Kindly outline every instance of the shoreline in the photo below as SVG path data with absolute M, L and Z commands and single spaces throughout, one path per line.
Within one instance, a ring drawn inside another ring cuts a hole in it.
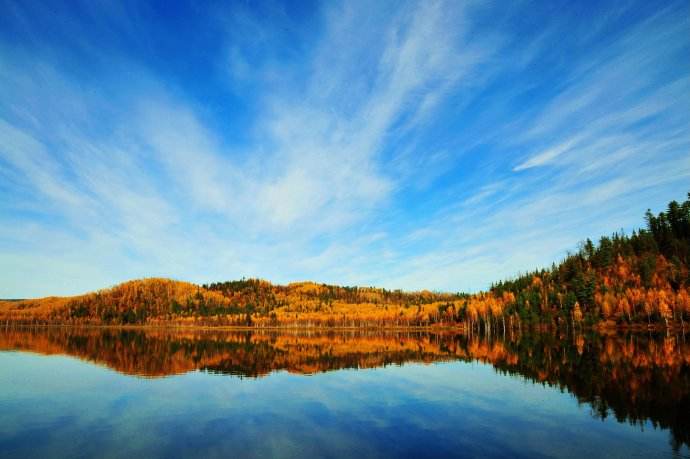
M 258 326 L 196 325 L 162 324 L 158 325 L 150 324 L 80 324 L 58 323 L 29 323 L 18 321 L 5 321 L 4 326 L 0 326 L 0 330 L 12 328 L 85 328 L 123 330 L 204 331 L 249 331 L 258 332 L 262 331 L 271 332 L 351 332 L 355 331 L 372 332 L 424 332 L 493 335 L 502 335 L 510 333 L 551 332 L 565 332 L 570 333 L 574 331 L 582 333 L 595 332 L 603 334 L 610 333 L 679 333 L 686 334 L 686 328 L 680 325 L 674 325 L 667 327 L 661 324 L 645 325 L 641 324 L 621 325 L 599 324 L 575 327 L 559 327 L 543 324 L 518 328 L 507 329 L 495 328 L 488 332 L 482 327 L 479 332 L 461 324 L 457 325 L 395 326 L 314 326 L 289 325 L 281 326 Z

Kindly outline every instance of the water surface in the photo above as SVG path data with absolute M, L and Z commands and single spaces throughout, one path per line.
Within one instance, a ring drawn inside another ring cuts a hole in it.
M 689 457 L 690 436 L 690 347 L 681 337 L 525 335 L 490 338 L 449 334 L 409 333 L 273 333 L 42 328 L 0 331 L 0 457 L 442 457 Z

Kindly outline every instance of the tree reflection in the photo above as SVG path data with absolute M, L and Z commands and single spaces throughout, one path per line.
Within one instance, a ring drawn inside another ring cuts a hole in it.
M 243 331 L 228 332 L 197 330 L 181 331 L 48 327 L 44 328 L 9 328 L 0 333 L 0 349 L 29 351 L 45 354 L 65 354 L 106 366 L 122 373 L 142 377 L 159 377 L 197 370 L 241 377 L 259 377 L 281 370 L 302 374 L 310 374 L 341 369 L 362 369 L 409 363 L 429 363 L 454 360 L 483 362 L 492 365 L 500 373 L 522 377 L 533 382 L 558 387 L 571 393 L 581 402 L 591 405 L 593 415 L 602 418 L 613 415 L 620 422 L 640 424 L 648 420 L 656 427 L 670 430 L 674 446 L 690 445 L 690 345 L 683 336 L 621 335 L 514 334 L 504 337 L 418 332 L 385 332 L 262 333 Z

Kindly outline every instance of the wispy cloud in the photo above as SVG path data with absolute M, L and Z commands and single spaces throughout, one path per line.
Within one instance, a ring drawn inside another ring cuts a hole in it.
M 563 142 L 551 147 L 544 151 L 536 154 L 517 166 L 513 170 L 516 172 L 527 169 L 540 166 L 547 164 L 575 147 L 581 139 L 577 137 L 571 138 Z
M 123 33 L 97 47 L 78 45 L 66 38 L 78 17 L 67 10 L 58 18 L 37 7 L 16 7 L 6 20 L 9 33 L 0 33 L 0 265 L 10 275 L 0 282 L 0 297 L 79 292 L 138 276 L 165 275 L 199 282 L 255 275 L 282 282 L 307 278 L 319 281 L 452 290 L 477 290 L 497 279 L 552 262 L 583 238 L 637 225 L 643 210 L 684 194 L 690 172 L 689 67 L 682 59 L 690 50 L 687 4 L 675 3 L 660 12 L 648 9 L 601 10 L 596 28 L 577 23 L 577 12 L 565 8 L 560 19 L 524 7 L 446 2 L 328 3 L 309 13 L 280 5 L 194 11 L 207 30 L 205 38 L 151 24 L 146 8 L 124 4 L 105 22 L 79 25 L 80 35 L 106 38 L 105 30 Z M 149 33 L 151 45 L 139 48 L 135 37 Z M 52 25 L 39 30 L 21 17 Z M 60 39 L 52 40 L 45 30 L 57 31 Z M 528 24 L 546 23 L 541 33 Z

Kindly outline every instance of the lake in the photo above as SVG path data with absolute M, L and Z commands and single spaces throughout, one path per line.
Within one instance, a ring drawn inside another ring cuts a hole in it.
M 681 335 L 514 334 L 506 336 L 467 336 L 444 332 L 276 332 L 131 330 L 54 327 L 0 330 L 0 456 L 21 458 L 134 457 L 361 457 L 505 457 L 620 458 L 690 457 L 690 340 Z

